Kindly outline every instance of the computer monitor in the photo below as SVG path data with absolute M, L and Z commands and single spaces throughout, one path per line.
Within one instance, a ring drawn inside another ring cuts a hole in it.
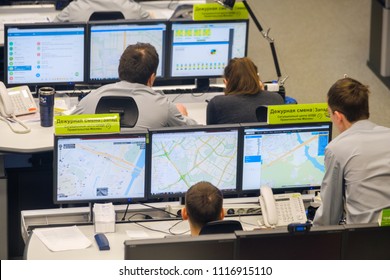
M 208 80 L 210 78 L 222 76 L 225 67 L 231 58 L 238 57 L 243 57 L 247 55 L 248 30 L 249 24 L 249 20 L 232 20 L 210 21 L 199 21 L 177 20 L 171 22 L 170 45 L 169 53 L 170 57 L 169 70 L 169 74 L 170 78 L 192 78 Z
M 347 235 L 343 244 L 343 258 L 350 260 L 390 260 L 390 226 L 380 226 L 376 223 L 374 224 L 355 224 L 345 225 Z
M 238 247 L 237 254 L 237 259 L 254 260 L 336 260 L 342 258 L 342 245 L 344 232 L 344 228 L 341 224 L 336 226 L 312 227 L 309 232 L 297 233 L 289 233 L 286 228 L 278 228 L 270 230 L 244 231 L 236 231 Z
M 109 83 L 119 81 L 118 71 L 119 61 L 122 54 L 128 45 L 139 42 L 152 44 L 156 49 L 159 56 L 159 64 L 156 75 L 157 78 L 163 78 L 165 74 L 165 53 L 167 25 L 166 21 L 160 20 L 134 21 L 124 20 L 117 20 L 113 21 L 100 21 L 90 22 L 88 26 L 89 36 L 89 66 L 88 83 Z
M 194 184 L 200 181 L 208 181 L 217 187 L 226 194 L 236 194 L 237 179 L 239 128 L 239 126 L 229 125 L 215 126 L 197 126 L 177 128 L 155 129 L 149 131 L 151 152 L 149 154 L 151 158 L 150 179 L 150 197 L 183 197 L 188 189 Z
M 4 32 L 5 36 L 4 48 L 5 50 L 5 81 L 9 86 L 16 85 L 27 85 L 31 86 L 42 85 L 73 85 L 76 83 L 81 83 L 85 81 L 85 57 L 86 35 L 86 23 L 35 23 L 33 24 L 6 24 Z
M 146 194 L 145 189 L 145 171 L 147 131 L 136 131 L 123 134 L 99 134 L 83 135 L 55 136 L 54 149 L 54 203 L 59 204 L 67 204 L 103 202 L 130 202 L 134 199 L 144 199 Z
M 301 192 L 304 190 L 320 188 L 321 183 L 325 172 L 324 159 L 326 146 L 331 139 L 332 129 L 332 125 L 329 121 L 322 123 L 285 124 L 279 125 L 253 124 L 243 125 L 243 138 L 242 181 L 241 186 L 243 192 L 259 192 L 259 186 L 267 185 L 272 188 L 274 192 L 281 192 L 292 191 Z
M 197 236 L 178 236 L 166 238 L 135 240 L 129 240 L 125 241 L 125 260 L 233 260 L 235 256 L 236 244 L 236 236 L 232 233 L 227 234 L 216 234 Z

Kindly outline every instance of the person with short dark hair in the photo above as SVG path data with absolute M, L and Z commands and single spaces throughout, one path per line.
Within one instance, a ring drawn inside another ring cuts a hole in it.
M 225 88 L 224 95 L 214 96 L 207 105 L 207 124 L 229 124 L 236 123 L 257 122 L 256 109 L 262 105 L 277 105 L 284 104 L 283 97 L 277 93 L 264 90 L 264 87 L 259 78 L 257 67 L 249 57 L 232 58 L 224 70 L 224 78 Z
M 332 225 L 342 223 L 352 224 L 363 223 L 376 223 L 381 210 L 390 206 L 390 129 L 376 124 L 368 120 L 369 116 L 369 88 L 353 78 L 344 78 L 337 81 L 329 90 L 327 96 L 329 114 L 333 124 L 339 130 L 340 134 L 328 144 L 325 154 L 325 164 L 326 170 L 321 187 L 320 195 L 322 202 L 315 215 L 314 225 Z
M 88 21 L 92 13 L 102 11 L 119 11 L 123 14 L 125 19 L 146 19 L 150 18 L 149 13 L 139 4 L 131 0 L 74 0 L 66 6 L 53 20 L 55 22 L 84 22 Z
M 196 121 L 188 117 L 187 111 L 183 104 L 172 104 L 164 94 L 154 91 L 152 87 L 156 77 L 156 72 L 159 62 L 159 57 L 155 48 L 150 43 L 137 43 L 126 48 L 121 57 L 118 69 L 120 81 L 116 83 L 105 85 L 92 92 L 82 99 L 71 114 L 94 114 L 98 103 L 101 97 L 106 96 L 129 96 L 134 99 L 138 107 L 139 115 L 136 127 L 141 128 L 155 128 L 176 126 L 193 125 L 198 123 Z
M 188 220 L 190 225 L 191 235 L 197 236 L 204 225 L 212 221 L 222 220 L 224 217 L 223 200 L 223 196 L 221 191 L 216 187 L 210 183 L 205 181 L 202 181 L 191 186 L 186 193 L 185 198 L 185 206 L 182 210 L 182 216 L 184 220 Z

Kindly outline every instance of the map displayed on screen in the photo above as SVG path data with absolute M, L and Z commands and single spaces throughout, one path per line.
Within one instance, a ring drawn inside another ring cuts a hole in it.
M 96 200 L 115 199 L 139 197 L 144 197 L 145 163 L 145 137 L 139 138 L 118 138 L 96 139 L 81 138 L 59 139 L 57 149 L 58 153 L 57 166 L 57 198 L 59 201 L 64 200 Z
M 243 175 L 243 190 L 248 189 L 256 189 L 262 185 L 267 185 L 273 188 L 288 188 L 302 186 L 320 186 L 324 175 L 325 169 L 324 163 L 325 149 L 329 141 L 329 132 L 322 130 L 314 130 L 314 127 L 309 129 L 293 130 L 265 131 L 247 130 L 245 134 L 244 144 Z
M 194 184 L 200 181 L 208 181 L 222 190 L 231 190 L 236 188 L 237 156 L 237 151 L 238 131 L 209 132 L 201 131 L 166 133 L 154 134 L 152 141 L 152 150 L 151 193 L 156 194 L 162 193 L 167 194 L 184 193 Z
M 118 66 L 121 55 L 128 45 L 135 44 L 139 42 L 148 43 L 152 44 L 155 47 L 160 59 L 156 75 L 160 78 L 163 74 L 164 60 L 164 47 L 166 26 L 164 23 L 148 24 L 124 23 L 120 24 L 95 25 L 91 26 L 90 37 L 91 44 L 90 55 L 90 80 L 96 80 L 119 79 L 118 74 Z

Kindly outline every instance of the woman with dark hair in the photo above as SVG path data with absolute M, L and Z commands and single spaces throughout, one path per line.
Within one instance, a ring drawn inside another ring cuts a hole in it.
M 245 57 L 243 58 L 232 58 L 224 70 L 225 95 L 217 96 L 210 100 L 207 107 L 207 124 L 225 124 L 234 123 L 257 122 L 256 109 L 262 105 L 275 105 L 284 104 L 283 98 L 277 93 L 265 91 L 262 83 L 259 78 L 257 68 L 250 58 Z

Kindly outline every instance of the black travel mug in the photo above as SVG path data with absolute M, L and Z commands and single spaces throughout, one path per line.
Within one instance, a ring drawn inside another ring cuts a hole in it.
M 40 116 L 41 126 L 44 127 L 49 127 L 53 126 L 54 106 L 54 101 L 55 91 L 53 88 L 49 87 L 43 87 L 39 89 L 39 98 Z

